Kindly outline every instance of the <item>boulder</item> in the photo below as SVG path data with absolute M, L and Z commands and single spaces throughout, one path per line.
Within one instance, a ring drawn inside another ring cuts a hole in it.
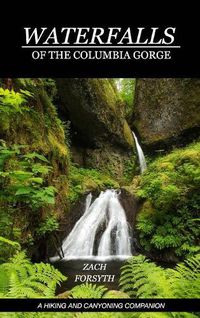
M 56 80 L 59 94 L 61 99 L 60 107 L 64 117 L 69 118 L 77 133 L 86 144 L 93 145 L 98 145 L 103 140 L 108 140 L 112 143 L 118 144 L 123 147 L 127 148 L 131 148 L 134 144 L 131 131 L 124 117 L 124 109 L 123 104 L 117 93 L 108 79 L 89 79 L 85 78 L 71 79 L 59 79 Z
M 58 95 L 60 99 L 58 102 L 58 109 L 64 121 L 70 120 L 71 124 L 71 141 L 72 159 L 75 163 L 87 168 L 97 169 L 113 177 L 120 182 L 126 179 L 129 172 L 133 176 L 135 169 L 135 165 L 134 142 L 131 130 L 125 118 L 124 105 L 112 81 L 108 79 L 92 79 L 82 78 L 76 79 L 58 78 L 56 80 L 58 91 Z M 127 162 L 129 165 L 129 170 L 127 174 Z
M 192 78 L 181 79 L 173 78 L 152 79 L 152 78 L 137 79 L 134 111 L 134 115 L 132 119 L 132 126 L 136 128 L 143 144 L 152 149 L 154 147 L 170 147 L 174 145 L 184 145 L 190 142 L 194 139 L 199 136 L 200 120 L 200 80 Z

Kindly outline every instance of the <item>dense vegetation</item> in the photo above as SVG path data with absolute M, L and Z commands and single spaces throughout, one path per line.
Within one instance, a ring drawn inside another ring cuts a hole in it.
M 164 269 L 152 262 L 151 262 L 142 255 L 137 256 L 133 257 L 122 267 L 122 271 L 120 279 L 120 285 L 123 291 L 127 292 L 130 297 L 135 298 L 198 298 L 200 291 L 200 256 L 198 255 L 189 258 L 183 263 L 178 264 L 175 269 Z
M 137 227 L 139 231 L 140 241 L 141 244 L 147 252 L 169 252 L 178 256 L 184 257 L 195 253 L 199 251 L 199 238 L 200 234 L 199 221 L 200 199 L 198 192 L 200 184 L 200 143 L 195 143 L 183 149 L 176 150 L 165 156 L 161 157 L 149 164 L 148 169 L 141 178 L 140 187 L 137 192 L 140 197 L 146 200 L 137 218 Z
M 123 78 L 119 78 L 121 79 L 115 79 L 115 84 L 116 82 L 117 89 L 119 92 L 120 97 L 121 97 L 125 104 L 125 115 L 128 120 L 130 120 L 132 115 L 133 115 L 133 106 L 135 90 L 135 79 Z
M 135 79 L 127 79 L 101 80 L 104 93 L 102 106 L 93 111 L 89 122 L 83 124 L 80 117 L 77 126 L 74 117 L 59 110 L 60 99 L 55 80 L 47 79 L 15 79 L 10 82 L 2 80 L 0 90 L 0 271 L 0 297 L 26 298 L 45 297 L 56 297 L 56 287 L 67 279 L 60 272 L 47 262 L 48 258 L 47 247 L 49 241 L 53 243 L 60 234 L 62 223 L 66 224 L 71 207 L 90 191 L 98 193 L 102 190 L 124 186 L 131 196 L 137 197 L 140 207 L 133 225 L 137 231 L 141 255 L 134 256 L 122 267 L 118 291 L 110 291 L 104 286 L 85 284 L 73 287 L 65 296 L 75 298 L 130 298 L 196 298 L 200 297 L 199 218 L 200 198 L 198 193 L 200 185 L 200 143 L 196 141 L 157 157 L 149 155 L 148 168 L 142 176 L 136 175 L 138 171 L 133 145 L 133 141 L 130 126 L 134 111 L 133 103 L 135 90 Z M 2 313 L 0 317 L 94 317 L 98 317 L 181 318 L 196 318 L 197 314 L 187 313 L 62 313 L 15 313 L 11 314 Z M 87 88 L 82 111 L 88 116 L 88 103 L 94 100 L 98 102 L 101 94 L 90 93 L 91 81 L 87 83 L 83 80 L 83 88 Z M 104 112 L 100 109 L 108 99 L 106 86 L 109 92 L 113 94 L 112 101 L 108 101 L 108 107 Z M 174 268 L 162 267 L 162 262 L 173 262 Z M 99 83 L 96 78 L 94 85 L 99 89 Z M 92 126 L 85 133 L 90 122 Z M 112 106 L 116 101 L 117 107 Z M 96 134 L 91 133 L 96 129 Z M 159 259 L 159 265 L 155 263 Z

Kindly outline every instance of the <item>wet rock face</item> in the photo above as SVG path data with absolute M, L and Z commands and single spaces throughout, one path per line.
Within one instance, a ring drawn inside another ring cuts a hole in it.
M 99 170 L 103 173 L 111 176 L 120 182 L 127 178 L 127 161 L 131 169 L 131 173 L 134 173 L 134 165 L 135 161 L 134 148 L 134 142 L 131 130 L 125 119 L 124 108 L 123 103 L 114 87 L 109 79 L 90 79 L 84 78 L 74 79 L 57 79 L 56 80 L 60 100 L 58 103 L 60 112 L 64 121 L 70 120 L 71 124 L 72 154 L 72 161 L 86 168 Z
M 56 79 L 59 94 L 61 98 L 61 102 L 60 107 L 64 117 L 67 116 L 71 121 L 79 136 L 86 144 L 93 145 L 98 145 L 100 141 L 108 140 L 112 143 L 118 144 L 123 147 L 127 148 L 131 148 L 134 143 L 130 128 L 124 118 L 124 108 L 122 102 L 108 79 L 94 79 L 80 78 L 78 79 Z
M 131 226 L 133 226 L 135 225 L 136 215 L 139 209 L 141 204 L 140 204 L 138 199 L 132 194 L 123 188 L 122 190 L 121 188 L 120 201 L 120 202 L 126 213 L 126 216 L 127 220 Z
M 138 79 L 136 84 L 135 109 L 134 116 L 132 119 L 132 124 L 138 131 L 142 142 L 145 146 L 152 147 L 156 145 L 167 147 L 174 144 L 179 145 L 187 143 L 187 136 L 193 138 L 198 137 L 200 124 L 200 79 L 143 79 Z M 186 133 L 190 130 L 190 134 Z M 188 140 L 189 143 L 192 140 Z
M 100 148 L 93 149 L 87 148 L 85 152 L 84 161 L 85 167 L 90 168 L 97 169 L 101 171 L 105 174 L 109 174 L 111 177 L 120 182 L 123 182 L 124 179 L 126 179 L 127 171 L 127 163 L 131 164 L 130 174 L 134 173 L 137 166 L 135 162 L 136 157 L 133 151 L 129 150 L 125 150 L 121 148 L 113 146 L 108 143 L 103 143 Z

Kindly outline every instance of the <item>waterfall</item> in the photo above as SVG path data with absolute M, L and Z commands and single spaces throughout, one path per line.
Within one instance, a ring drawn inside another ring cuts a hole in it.
M 147 167 L 145 157 L 142 149 L 134 132 L 132 132 L 133 136 L 135 141 L 136 147 L 137 152 L 140 166 L 140 170 L 142 174 L 146 169 Z
M 119 201 L 119 193 L 114 190 L 106 190 L 105 192 L 101 192 L 98 198 L 96 198 L 92 204 L 92 197 L 91 193 L 86 197 L 85 210 L 81 218 L 79 219 L 70 233 L 63 242 L 62 247 L 65 259 L 97 256 L 100 257 L 126 257 L 131 256 L 131 239 L 129 231 L 129 226 L 126 220 L 126 215 L 124 210 Z M 94 255 L 95 244 L 97 244 L 97 248 L 96 255 Z M 101 233 L 103 228 L 105 230 Z

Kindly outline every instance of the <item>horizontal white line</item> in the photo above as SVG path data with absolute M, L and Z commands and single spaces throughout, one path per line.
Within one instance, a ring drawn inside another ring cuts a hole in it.
M 52 49 L 57 48 L 63 48 L 67 49 L 74 48 L 99 48 L 97 49 L 104 48 L 147 48 L 181 48 L 181 46 L 170 46 L 164 45 L 166 46 L 158 45 L 153 45 L 147 46 L 139 45 L 133 46 L 135 45 L 125 45 L 119 46 L 121 45 L 115 46 L 104 45 L 102 46 L 89 45 L 81 46 L 83 45 L 67 46 L 59 46 L 55 45 L 51 46 L 46 45 L 40 46 L 32 46 L 26 45 L 28 46 L 21 46 L 21 48 L 37 48 L 35 49 L 44 48 L 48 48 Z

